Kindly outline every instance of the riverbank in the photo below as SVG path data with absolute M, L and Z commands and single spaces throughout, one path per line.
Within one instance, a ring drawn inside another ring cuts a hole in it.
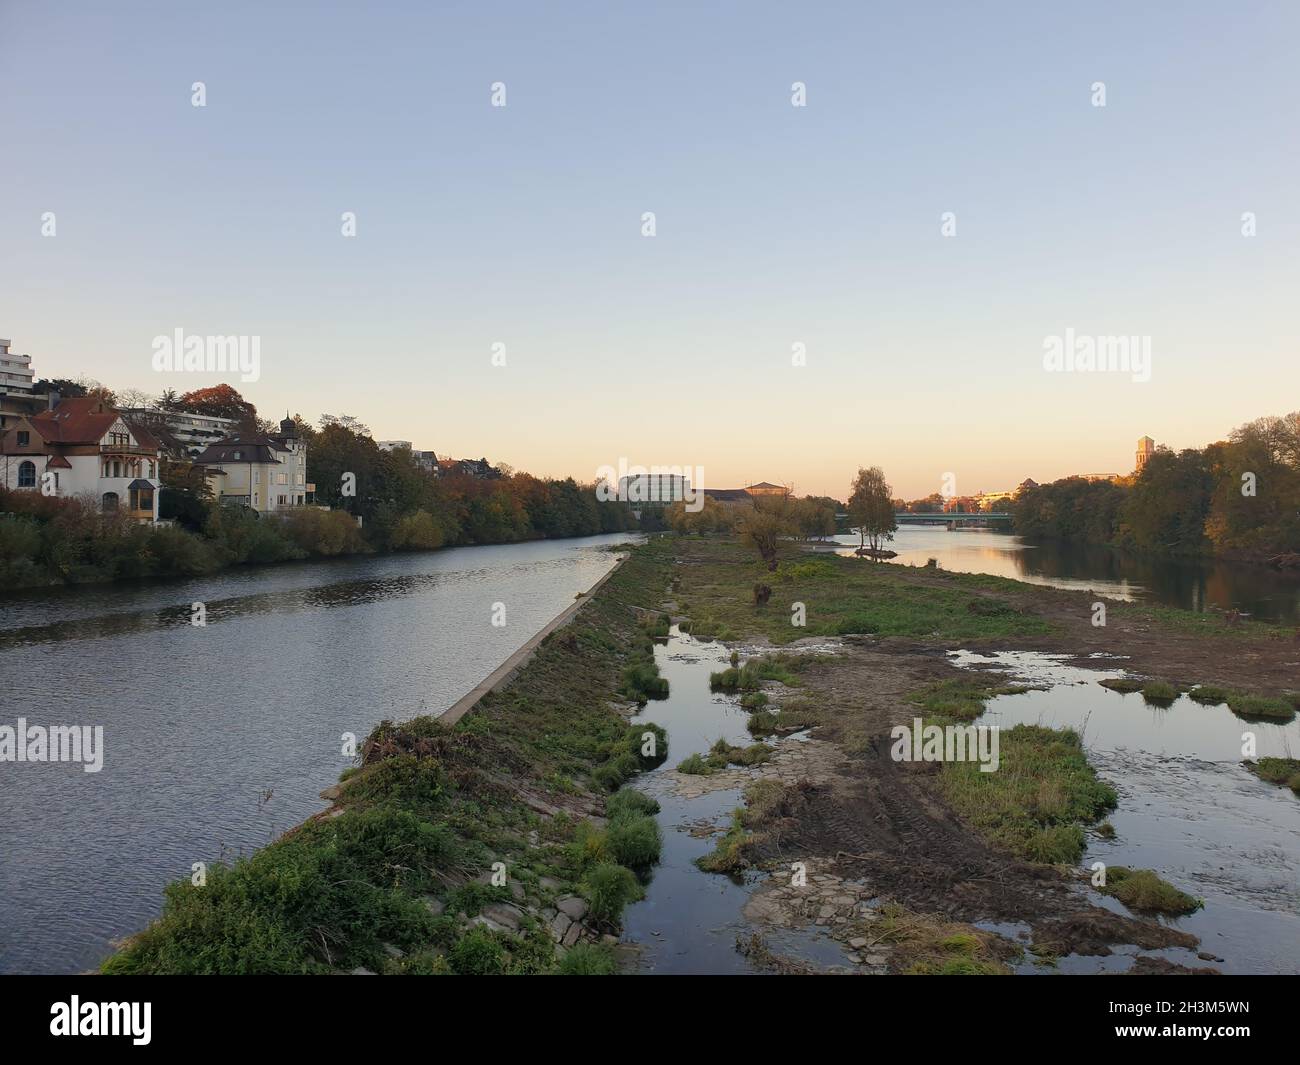
M 533 526 L 486 526 L 465 531 L 453 523 L 446 531 L 426 512 L 360 525 L 361 518 L 344 509 L 300 505 L 268 516 L 243 507 L 196 503 L 187 523 L 140 524 L 120 513 L 102 511 L 84 499 L 52 497 L 0 488 L 0 592 L 157 579 L 182 579 L 215 574 L 235 567 L 258 567 L 299 561 L 431 551 L 460 546 L 486 546 L 634 531 L 635 522 L 625 504 L 599 503 L 580 494 L 568 503 L 575 508 L 588 503 L 591 511 L 553 528 Z
M 597 596 L 584 597 L 566 625 L 543 636 L 525 667 L 503 687 L 485 695 L 453 725 L 429 716 L 377 727 L 360 747 L 357 765 L 329 795 L 332 807 L 234 866 L 210 866 L 204 882 L 180 881 L 167 886 L 163 916 L 104 963 L 106 973 L 258 973 L 262 972 L 511 973 L 610 971 L 614 966 L 612 941 L 624 905 L 640 894 L 640 877 L 658 854 L 659 836 L 638 797 L 612 797 L 625 781 L 667 755 L 662 734 L 652 726 L 628 726 L 637 703 L 627 697 L 630 670 L 642 677 L 654 668 L 636 599 L 663 589 L 667 581 L 663 561 L 634 556 L 609 575 Z
M 1196 968 L 1197 937 L 1152 919 L 1107 909 L 1077 876 L 1078 842 L 1102 831 L 1113 799 L 1068 735 L 1053 729 L 1006 740 L 998 782 L 955 778 L 948 767 L 890 757 L 890 729 L 915 717 L 970 721 L 997 691 L 1011 690 L 1001 676 L 958 669 L 947 660 L 952 649 L 1040 649 L 1075 661 L 1132 652 L 1125 666 L 1182 684 L 1216 685 L 1289 702 L 1299 652 L 1281 629 L 1113 603 L 1102 635 L 1092 624 L 1092 597 L 988 578 L 785 552 L 774 575 L 735 541 L 662 538 L 641 547 L 498 689 L 482 697 L 452 726 L 427 718 L 374 730 L 327 812 L 230 870 L 211 870 L 206 886 L 172 885 L 163 918 L 106 963 L 106 972 L 498 972 L 613 971 L 620 910 L 638 896 L 662 844 L 651 801 L 606 797 L 666 754 L 659 732 L 645 755 L 648 725 L 627 722 L 656 676 L 649 631 L 662 632 L 661 609 L 699 636 L 738 642 L 751 661 L 781 645 L 800 658 L 749 671 L 779 713 L 749 720 L 778 737 L 771 759 L 710 775 L 671 772 L 664 778 L 692 794 L 761 784 L 720 838 L 722 858 L 709 866 L 765 875 L 744 911 L 758 938 L 744 941 L 749 961 L 785 971 L 810 971 L 770 950 L 768 933 L 806 926 L 839 934 L 864 971 L 1006 971 L 1026 948 L 989 925 L 1024 925 L 1034 957 L 1085 956 L 1127 950 L 1156 951 L 1134 969 Z M 766 606 L 754 606 L 754 583 L 766 580 L 774 587 Z M 794 861 L 802 864 L 810 890 L 790 883 Z M 1050 781 L 1052 794 L 1015 784 Z

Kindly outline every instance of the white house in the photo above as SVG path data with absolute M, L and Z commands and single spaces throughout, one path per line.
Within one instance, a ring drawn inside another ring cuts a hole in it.
M 99 396 L 64 399 L 48 411 L 12 419 L 0 442 L 0 481 L 9 489 L 39 491 L 46 495 L 86 498 L 105 511 L 120 511 L 141 522 L 157 521 L 160 458 L 158 441 L 143 427 L 129 422 L 117 410 Z
M 209 446 L 193 460 L 195 465 L 203 467 L 218 501 L 227 505 L 246 506 L 262 514 L 271 514 L 307 504 L 307 495 L 315 490 L 306 480 L 306 445 L 292 420 L 286 418 L 280 424 L 280 433 L 271 437 L 258 434 L 237 434 Z

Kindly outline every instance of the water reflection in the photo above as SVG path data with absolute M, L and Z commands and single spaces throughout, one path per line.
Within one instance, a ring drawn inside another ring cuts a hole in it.
M 1127 554 L 1103 547 L 1054 541 L 1032 542 L 996 530 L 906 526 L 899 529 L 891 546 L 898 554 L 894 564 L 925 565 L 929 558 L 937 559 L 941 567 L 957 572 L 984 573 L 1048 586 L 1093 591 L 1116 599 L 1149 601 L 1199 611 L 1236 608 L 1263 620 L 1286 623 L 1300 622 L 1300 577 L 1261 567 L 1210 560 L 1154 558 Z M 835 537 L 838 553 L 850 555 L 860 542 L 856 536 Z

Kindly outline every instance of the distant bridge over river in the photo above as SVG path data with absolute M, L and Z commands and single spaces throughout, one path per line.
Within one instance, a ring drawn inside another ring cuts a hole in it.
M 940 524 L 949 526 L 966 524 L 1009 523 L 1013 516 L 1008 513 L 931 513 L 895 512 L 895 519 L 899 525 L 910 524 Z

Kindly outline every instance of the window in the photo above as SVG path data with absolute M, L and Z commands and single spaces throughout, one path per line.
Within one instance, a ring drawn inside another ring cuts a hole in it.
M 152 513 L 153 507 L 153 489 L 133 488 L 130 491 L 130 506 L 132 511 L 147 511 Z
M 25 447 L 29 446 L 30 440 L 30 435 L 29 431 L 21 431 L 21 430 L 16 433 L 17 446 L 21 447 Z
M 102 510 L 105 512 L 113 512 L 117 510 L 119 505 L 119 497 L 117 493 L 111 492 L 103 494 L 102 501 Z
M 288 483 L 287 480 L 287 474 L 283 473 L 276 473 L 276 483 L 280 485 L 284 485 Z
M 31 461 L 24 461 L 18 465 L 18 488 L 29 487 L 34 488 L 36 485 L 36 465 Z

